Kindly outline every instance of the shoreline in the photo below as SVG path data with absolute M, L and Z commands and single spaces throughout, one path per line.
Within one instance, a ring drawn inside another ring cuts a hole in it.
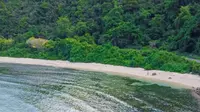
M 109 65 L 105 64 L 91 63 L 73 63 L 68 61 L 54 60 L 35 59 L 27 58 L 18 58 L 4 57 L 0 57 L 0 63 L 4 63 L 23 64 L 34 65 L 49 66 L 62 68 L 66 68 L 80 70 L 89 71 L 102 72 L 114 75 L 116 75 L 133 78 L 144 81 L 151 82 L 157 84 L 162 84 L 173 87 L 178 87 L 192 90 L 194 88 L 200 87 L 200 76 L 196 75 L 188 74 L 183 74 L 179 73 L 162 71 L 158 70 L 145 70 L 142 68 L 135 68 L 120 66 Z

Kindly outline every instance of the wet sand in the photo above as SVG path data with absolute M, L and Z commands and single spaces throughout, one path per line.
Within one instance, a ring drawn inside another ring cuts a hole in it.
M 92 71 L 109 73 L 110 74 L 123 76 L 135 78 L 136 79 L 148 81 L 159 84 L 165 84 L 173 86 L 181 87 L 183 88 L 190 89 L 198 87 L 200 87 L 200 76 L 191 74 L 182 74 L 173 72 L 169 72 L 157 70 L 145 70 L 142 68 L 135 68 L 119 66 L 115 66 L 111 65 L 94 63 L 73 63 L 68 61 L 54 60 L 44 60 L 40 59 L 20 58 L 16 58 L 4 57 L 0 57 L 0 63 L 6 63 L 23 64 L 36 65 L 49 66 L 65 68 L 75 69 L 79 70 Z

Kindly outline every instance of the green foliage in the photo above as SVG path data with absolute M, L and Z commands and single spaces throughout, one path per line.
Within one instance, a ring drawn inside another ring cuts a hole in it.
M 140 9 L 140 16 L 146 19 L 147 18 L 151 16 L 152 10 L 142 9 L 144 8 Z
M 145 62 L 147 63 L 151 63 L 152 68 L 156 68 L 161 67 L 166 63 L 171 62 L 175 62 L 173 61 L 178 62 L 184 61 L 183 58 L 179 58 L 179 56 L 175 55 L 175 54 L 164 51 L 158 51 L 160 52 L 148 54 L 148 57 Z M 155 50 L 154 52 L 156 52 Z
M 171 63 L 167 63 L 163 65 L 161 65 L 163 66 L 159 69 L 167 71 L 166 70 L 168 71 L 175 72 L 188 73 L 190 69 L 189 64 L 183 63 L 169 62 Z
M 43 2 L 42 1 L 41 6 L 43 9 L 47 9 L 49 7 L 49 3 L 47 2 Z
M 178 16 L 176 17 L 175 22 L 176 27 L 179 28 L 180 28 L 182 24 L 183 26 L 185 22 L 190 20 L 192 17 L 191 13 L 190 12 L 190 7 L 188 6 L 183 6 L 180 8 L 180 12 Z
M 83 36 L 87 34 L 91 35 L 94 39 L 95 43 L 101 45 L 106 43 L 110 43 L 121 48 L 140 48 L 146 46 L 152 47 L 151 42 L 156 40 L 156 48 L 164 49 L 172 51 L 178 51 L 199 54 L 199 43 L 200 29 L 199 31 L 200 6 L 199 1 L 191 0 L 186 0 L 182 1 L 178 0 L 123 0 L 75 0 L 74 1 L 58 0 L 41 1 L 37 0 L 30 1 L 26 0 L 21 1 L 19 0 L 0 1 L 0 35 L 6 38 L 11 38 L 16 42 L 20 42 L 24 41 L 30 37 L 36 37 L 43 34 L 43 38 L 56 40 L 59 39 L 69 38 L 79 36 Z
M 62 38 L 71 37 L 73 34 L 74 27 L 73 27 L 71 22 L 68 17 L 61 17 L 57 20 L 57 24 L 56 33 L 57 35 Z
M 86 35 L 80 36 L 74 36 L 73 38 L 79 41 L 80 42 L 85 42 L 89 44 L 95 44 L 94 37 L 92 36 L 88 33 L 84 34 Z
M 113 27 L 119 26 L 118 25 L 121 21 L 122 23 L 123 17 L 122 15 L 123 11 L 121 8 L 117 7 L 118 8 L 114 8 L 107 13 L 109 14 L 107 14 L 103 17 L 104 25 L 105 23 L 105 28 L 103 29 L 107 30 Z
M 200 74 L 200 65 L 198 63 L 194 62 L 190 62 L 191 66 L 191 70 L 192 72 Z
M 101 45 L 90 44 L 86 42 L 80 42 L 80 40 L 78 40 L 71 38 L 65 38 L 67 39 L 63 39 L 55 41 L 49 41 L 45 44 L 45 48 L 44 50 L 40 50 L 28 48 L 24 48 L 24 45 L 19 45 L 2 52 L 1 53 L 0 55 L 6 56 L 23 57 L 39 58 L 48 59 L 59 59 L 68 60 L 74 62 L 94 62 L 108 64 L 125 66 L 132 67 L 142 67 L 148 69 L 157 69 L 174 72 L 189 73 L 187 72 L 199 73 L 200 69 L 200 64 L 191 61 L 187 61 L 185 58 L 166 51 L 153 50 L 147 49 L 140 50 L 132 49 L 121 49 L 117 47 L 115 47 L 110 44 Z
M 144 67 L 148 69 L 159 69 L 167 71 L 176 72 L 188 73 L 189 72 L 199 73 L 200 67 L 199 69 L 199 64 L 192 62 L 187 61 L 184 57 L 181 57 L 172 53 L 166 52 L 168 51 L 148 50 L 144 50 L 124 49 L 119 49 L 118 47 L 114 47 L 109 44 L 108 44 L 101 46 L 91 45 L 87 43 L 81 43 L 75 40 L 71 39 L 66 39 L 67 44 L 71 45 L 70 57 L 69 59 L 70 61 L 87 62 L 95 62 L 107 64 L 119 65 L 133 67 Z
M 4 50 L 10 47 L 11 47 L 12 43 L 13 45 L 13 40 L 11 39 L 6 39 L 2 37 L 0 37 L 0 50 Z
M 199 73 L 200 69 L 199 64 L 186 61 L 185 59 L 174 54 L 166 51 L 152 50 L 153 47 L 161 50 L 176 51 L 191 53 L 195 53 L 196 55 L 200 55 L 200 27 L 199 23 L 200 19 L 200 6 L 199 1 L 193 0 L 121 0 L 73 0 L 69 1 L 63 0 L 47 0 L 43 1 L 39 0 L 22 0 L 5 0 L 0 2 L 0 35 L 2 36 L 0 39 L 0 55 L 9 56 L 19 56 L 35 58 L 54 59 L 60 59 L 73 61 L 94 62 L 135 67 L 143 67 L 147 69 L 159 69 L 180 72 L 192 72 Z M 31 37 L 42 38 L 50 41 L 46 43 L 42 44 L 42 49 L 36 49 L 26 45 L 26 41 Z M 144 47 L 150 48 L 151 50 L 146 49 L 138 50 Z M 139 48 L 137 49 L 130 49 L 132 48 Z
M 138 0 L 123 0 L 122 3 L 124 10 L 128 11 L 132 11 L 138 8 L 139 7 L 138 2 Z
M 120 22 L 116 27 L 109 29 L 106 33 L 104 37 L 108 38 L 108 40 L 112 40 L 113 45 L 115 45 L 121 47 L 125 47 L 125 46 L 130 44 L 134 45 L 132 44 L 138 45 L 136 44 L 142 43 L 142 34 L 139 29 L 135 26 L 128 22 Z
M 83 35 L 88 32 L 89 29 L 86 22 L 78 22 L 76 25 L 75 29 L 75 33 L 78 35 Z

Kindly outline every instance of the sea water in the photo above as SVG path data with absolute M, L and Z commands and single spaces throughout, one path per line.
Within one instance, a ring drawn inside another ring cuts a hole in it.
M 14 64 L 0 64 L 0 112 L 198 112 L 200 109 L 197 100 L 193 98 L 189 90 L 179 89 L 170 88 L 170 87 L 153 84 L 154 83 L 143 82 L 133 79 L 125 77 L 115 76 L 103 73 L 83 71 L 60 68 L 39 66 L 26 65 Z

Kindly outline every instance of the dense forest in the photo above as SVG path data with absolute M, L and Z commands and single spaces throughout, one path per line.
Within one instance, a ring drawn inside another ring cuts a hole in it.
M 6 56 L 25 57 L 68 60 L 72 61 L 91 62 L 95 62 L 118 65 L 122 65 L 134 67 L 143 67 L 147 69 L 157 69 L 180 72 L 191 72 L 200 73 L 200 65 L 194 62 L 188 61 L 182 57 L 181 58 L 172 52 L 190 53 L 200 55 L 200 0 L 0 0 L 0 55 Z

